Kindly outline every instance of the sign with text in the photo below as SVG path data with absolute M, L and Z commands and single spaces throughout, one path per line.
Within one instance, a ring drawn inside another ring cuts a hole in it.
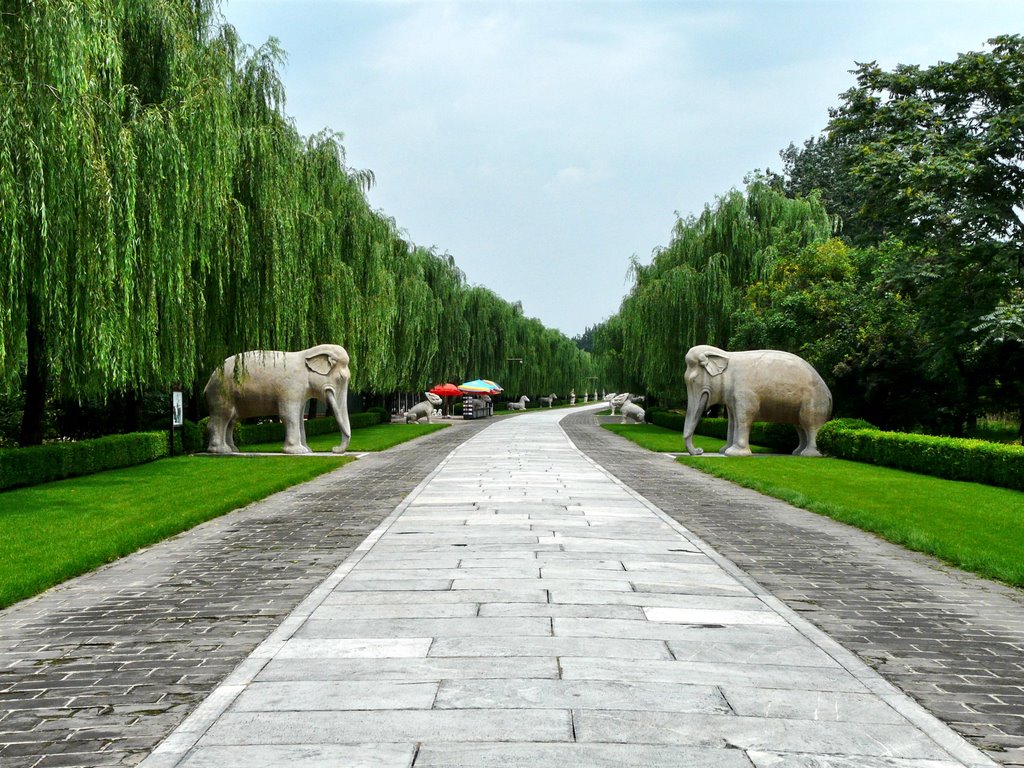
M 179 427 L 183 426 L 184 417 L 183 414 L 183 393 L 180 391 L 172 391 L 172 427 Z

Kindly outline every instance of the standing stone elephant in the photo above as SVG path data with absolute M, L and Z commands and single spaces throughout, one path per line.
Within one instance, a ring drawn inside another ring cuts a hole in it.
M 430 423 L 430 418 L 434 409 L 440 407 L 443 403 L 442 397 L 432 392 L 425 392 L 426 400 L 422 401 L 411 408 L 405 414 L 405 423 L 417 422 L 421 422 L 425 419 L 426 423 Z
M 693 445 L 693 435 L 703 413 L 711 405 L 724 404 L 728 411 L 728 437 L 721 451 L 726 456 L 750 456 L 749 435 L 751 425 L 756 421 L 794 424 L 799 436 L 799 444 L 793 455 L 821 456 L 816 447 L 816 434 L 831 414 L 832 398 L 828 387 L 814 368 L 802 358 L 784 351 L 764 350 L 728 352 L 706 344 L 690 348 L 685 357 L 686 369 L 687 407 L 683 433 L 688 453 L 699 456 L 703 451 Z
M 326 401 L 334 413 L 341 435 L 341 443 L 331 449 L 335 453 L 344 453 L 352 436 L 347 408 L 348 385 L 350 377 L 348 352 L 341 346 L 326 344 L 295 352 L 267 351 L 249 351 L 226 359 L 221 368 L 212 373 L 204 392 L 210 414 L 208 423 L 209 453 L 230 453 L 239 451 L 233 441 L 233 426 L 239 419 L 278 415 L 285 426 L 284 454 L 303 454 L 312 452 L 305 441 L 304 408 L 310 398 Z

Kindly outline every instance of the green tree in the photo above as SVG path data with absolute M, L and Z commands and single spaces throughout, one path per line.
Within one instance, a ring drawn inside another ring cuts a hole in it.
M 995 311 L 1019 279 L 1024 231 L 1021 209 L 1024 191 L 1024 38 L 1016 34 L 990 40 L 991 50 L 962 54 L 953 61 L 926 67 L 901 65 L 888 72 L 871 62 L 856 69 L 857 85 L 845 93 L 828 126 L 830 139 L 851 149 L 840 154 L 844 170 L 855 183 L 861 227 L 903 241 L 912 257 L 893 268 L 891 281 L 920 310 L 929 368 L 951 378 L 961 396 L 956 421 L 962 425 L 976 409 L 980 387 L 994 376 L 1009 379 L 1015 374 L 1007 369 L 993 371 L 979 366 L 980 322 Z

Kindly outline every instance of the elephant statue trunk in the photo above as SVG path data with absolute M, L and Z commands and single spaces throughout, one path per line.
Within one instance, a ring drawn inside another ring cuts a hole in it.
M 703 414 L 707 407 L 707 403 L 709 396 L 709 391 L 705 389 L 701 394 L 698 402 L 695 407 L 687 406 L 683 432 L 686 449 L 690 455 L 702 455 L 704 450 L 693 445 L 693 436 Z
M 351 437 L 351 430 L 347 407 L 347 392 L 348 386 L 346 381 L 340 394 L 340 403 L 346 403 L 346 407 L 342 407 L 339 403 L 339 399 L 335 394 L 333 387 L 325 387 L 324 391 L 327 401 L 333 412 L 340 431 L 341 441 L 339 445 L 332 448 L 332 453 L 341 454 L 347 450 Z

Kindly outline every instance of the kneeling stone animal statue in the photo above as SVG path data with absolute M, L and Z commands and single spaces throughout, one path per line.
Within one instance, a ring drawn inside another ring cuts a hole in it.
M 530 399 L 524 394 L 518 401 L 508 403 L 507 406 L 509 411 L 516 410 L 526 410 L 526 403 L 530 403 Z
M 632 401 L 628 400 L 620 406 L 620 413 L 622 417 L 621 424 L 634 423 L 645 423 L 645 410 Z
M 408 410 L 405 414 L 405 422 L 408 423 L 425 421 L 430 424 L 430 417 L 434 410 L 442 405 L 443 401 L 442 397 L 430 392 L 424 392 L 428 400 L 422 401 Z

